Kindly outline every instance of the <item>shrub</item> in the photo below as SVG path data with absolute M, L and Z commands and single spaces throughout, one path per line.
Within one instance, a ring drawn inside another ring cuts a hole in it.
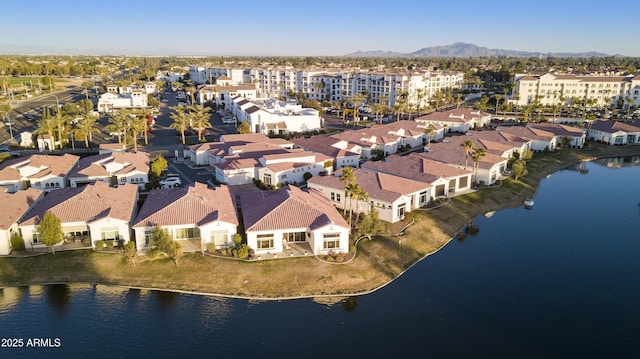
M 335 260 L 337 261 L 335 262 L 344 262 L 344 258 L 343 255 L 340 255 L 336 256 Z
M 226 256 L 228 253 L 227 249 L 222 249 L 219 251 L 221 255 Z
M 96 250 L 103 250 L 105 247 L 105 242 L 103 241 L 98 241 L 95 246 L 96 248 Z
M 241 244 L 236 251 L 237 257 L 243 259 L 247 258 L 249 253 L 249 249 L 248 245 L 245 244 Z
M 113 249 L 114 245 L 114 240 L 107 240 L 106 243 L 106 248 L 109 249 Z
M 120 240 L 117 240 L 117 246 L 122 249 L 124 249 L 124 242 L 126 242 L 122 239 L 118 239 Z
M 11 236 L 10 243 L 12 249 L 19 250 L 24 250 L 25 248 L 23 237 L 19 235 L 15 234 Z
M 330 255 L 327 255 L 326 257 L 326 261 L 330 262 L 334 262 L 335 259 Z
M 313 176 L 310 172 L 306 172 L 303 174 L 303 178 L 306 182 L 307 181 L 313 177 Z
M 216 249 L 215 250 L 215 245 L 214 243 L 210 243 L 209 245 L 208 243 L 207 251 L 211 253 L 214 253 Z
M 240 246 L 242 242 L 242 235 L 237 233 L 234 237 L 234 242 L 236 247 Z

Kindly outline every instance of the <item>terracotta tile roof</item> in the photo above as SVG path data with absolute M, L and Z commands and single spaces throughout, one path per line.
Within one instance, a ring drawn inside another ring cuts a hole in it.
M 631 133 L 635 133 L 640 132 L 640 120 L 633 123 L 628 123 L 611 120 L 605 121 L 595 121 L 592 125 L 590 129 L 610 133 L 614 133 L 620 131 Z
M 0 230 L 7 230 L 15 223 L 19 221 L 36 202 L 40 201 L 44 194 L 44 192 L 40 190 L 32 188 L 29 188 L 25 190 L 12 193 L 0 193 Z
M 467 123 L 471 121 L 485 117 L 490 116 L 490 114 L 482 111 L 465 108 L 459 108 L 446 111 L 439 111 L 433 112 L 429 114 L 421 116 L 415 119 L 415 121 L 420 122 L 427 122 L 431 121 L 440 122 Z
M 425 157 L 423 153 L 412 153 L 408 156 L 390 155 L 383 161 L 368 161 L 361 165 L 361 168 L 368 169 L 398 176 L 429 184 L 433 184 L 441 178 L 449 178 L 471 174 L 472 170 L 466 170 L 454 167 L 438 161 Z
M 239 224 L 232 196 L 227 186 L 208 188 L 206 184 L 196 182 L 194 185 L 188 187 L 151 190 L 148 195 L 132 227 L 146 227 L 158 225 L 165 226 L 186 224 L 184 225 L 194 224 L 200 226 L 216 221 L 220 221 L 237 225 Z
M 236 142 L 263 142 L 267 143 L 270 139 L 266 135 L 262 133 L 252 133 L 250 134 L 227 134 L 221 135 L 220 140 L 225 143 Z
M 298 138 L 292 140 L 296 145 L 305 149 L 322 153 L 333 158 L 338 158 L 346 156 L 351 156 L 360 155 L 357 152 L 337 146 L 342 140 L 326 135 L 319 135 L 308 138 Z
M 333 225 L 348 228 L 348 225 L 339 213 L 325 197 L 319 191 L 311 189 L 304 191 L 296 187 L 286 185 L 275 191 L 262 191 L 243 194 L 240 198 L 245 230 L 250 231 L 262 231 L 307 228 L 314 229 L 329 225 Z
M 142 152 L 133 153 L 127 152 L 113 152 L 99 155 L 89 156 L 79 160 L 70 173 L 69 177 L 85 177 L 108 176 L 119 174 L 126 174 L 136 172 L 149 173 L 149 157 L 148 153 Z
M 528 123 L 527 127 L 533 130 L 534 132 L 539 131 L 544 131 L 551 134 L 553 136 L 580 136 L 585 133 L 585 130 L 565 125 L 552 123 Z
M 353 169 L 357 184 L 367 193 L 370 199 L 375 199 L 387 202 L 393 202 L 403 195 L 407 195 L 431 188 L 430 184 L 380 172 L 371 171 L 360 169 Z M 317 184 L 344 191 L 346 185 L 338 177 L 342 171 L 340 170 L 336 172 L 336 176 L 315 176 L 307 181 L 310 185 Z
M 50 192 L 32 211 L 20 225 L 31 225 L 38 224 L 45 212 L 50 211 L 60 219 L 62 223 L 73 222 L 89 222 L 103 218 L 108 217 L 129 222 L 136 210 L 136 204 L 138 197 L 138 186 L 133 184 L 126 184 L 111 188 L 107 182 L 100 181 L 81 187 L 65 188 Z
M 27 178 L 41 178 L 47 175 L 65 177 L 69 173 L 80 157 L 66 153 L 62 156 L 33 154 L 25 157 L 21 157 L 5 161 L 0 166 L 0 181 L 20 180 Z
M 473 168 L 473 162 L 470 155 L 466 157 L 464 150 L 460 145 L 464 140 L 468 139 L 467 136 L 458 136 L 450 138 L 452 139 L 460 138 L 456 141 L 452 140 L 449 144 L 444 142 L 432 144 L 429 152 L 420 153 L 420 155 L 452 166 L 464 167 L 466 162 L 468 170 L 469 169 Z M 486 155 L 482 157 L 477 166 L 484 169 L 490 168 L 499 163 L 508 161 L 508 159 L 487 151 Z M 477 139 L 471 141 L 477 146 L 481 145 Z

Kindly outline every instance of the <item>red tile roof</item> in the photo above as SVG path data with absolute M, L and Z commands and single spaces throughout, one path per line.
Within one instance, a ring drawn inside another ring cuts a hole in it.
M 319 191 L 311 189 L 304 191 L 296 187 L 287 185 L 275 191 L 262 191 L 243 194 L 240 198 L 245 231 L 262 231 L 307 228 L 314 229 L 329 225 L 333 225 L 348 228 L 348 225 L 339 213 L 325 197 Z
M 26 176 L 26 178 L 42 178 L 44 176 L 50 174 L 54 176 L 65 177 L 69 173 L 80 157 L 69 154 L 65 154 L 61 156 L 33 154 L 25 157 L 21 157 L 5 161 L 0 166 L 0 181 L 22 180 L 25 176 L 20 174 L 20 169 L 30 168 L 33 174 Z
M 110 187 L 108 183 L 100 181 L 83 187 L 65 188 L 50 192 L 29 214 L 20 225 L 37 225 L 46 211 L 50 211 L 64 223 L 71 222 L 89 222 L 103 218 L 108 217 L 129 222 L 136 210 L 136 204 L 138 197 L 138 185 L 126 184 L 116 187 Z
M 107 176 L 136 172 L 149 173 L 149 157 L 148 153 L 142 152 L 133 153 L 127 152 L 113 152 L 91 156 L 80 159 L 70 173 L 69 177 L 84 177 Z M 115 171 L 110 173 L 107 169 L 107 166 L 113 167 Z
M 196 182 L 193 186 L 181 188 L 159 189 L 150 191 L 132 227 L 146 227 L 158 225 L 164 226 L 173 225 L 196 225 L 201 226 L 215 221 L 219 221 L 237 225 L 239 224 L 233 199 L 227 186 L 208 188 L 206 184 Z
M 32 188 L 29 188 L 25 190 L 12 193 L 0 193 L 0 229 L 7 230 L 15 223 L 19 221 L 36 202 L 40 201 L 44 194 L 44 192 L 40 190 Z

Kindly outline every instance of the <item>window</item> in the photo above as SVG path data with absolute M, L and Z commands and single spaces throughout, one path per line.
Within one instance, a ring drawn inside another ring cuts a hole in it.
M 101 229 L 101 239 L 104 240 L 118 240 L 119 238 L 119 232 L 118 227 L 107 227 Z
M 306 240 L 306 232 L 291 232 L 287 233 L 283 233 L 283 240 L 290 243 L 293 242 L 305 242 Z
M 267 174 L 265 173 L 263 177 L 263 180 L 264 184 L 268 185 L 272 185 L 271 174 Z
M 152 228 L 145 228 L 144 233 L 144 241 L 145 245 L 149 245 L 150 241 L 151 234 L 152 230 Z
M 260 249 L 273 249 L 274 247 L 274 241 L 273 234 L 262 234 L 256 236 L 257 240 L 257 248 Z
M 419 197 L 419 203 L 422 204 L 426 203 L 427 201 L 427 191 L 422 191 L 424 192 L 420 192 Z
M 224 248 L 229 246 L 228 235 L 226 230 L 221 230 L 223 231 L 211 231 L 210 234 L 211 243 L 213 243 L 216 249 L 217 248 Z
M 339 202 L 341 201 L 341 198 L 340 193 L 337 193 L 331 192 L 330 196 L 332 201 Z
M 37 232 L 33 232 L 32 239 L 32 243 L 35 244 L 39 243 L 38 239 L 39 235 L 39 233 Z
M 323 249 L 331 249 L 340 248 L 340 234 L 338 233 L 326 233 L 324 234 L 323 235 Z
M 200 237 L 200 232 L 199 228 L 179 228 L 175 230 L 175 238 L 179 240 L 184 239 L 199 239 Z

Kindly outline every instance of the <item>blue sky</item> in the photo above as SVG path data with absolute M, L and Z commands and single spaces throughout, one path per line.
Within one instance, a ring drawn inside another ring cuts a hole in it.
M 506 1 L 476 1 L 458 0 L 454 2 L 425 0 L 407 1 L 353 0 L 296 1 L 280 0 L 258 1 L 210 1 L 205 0 L 171 1 L 115 0 L 99 1 L 41 0 L 25 1 L 0 0 L 0 8 L 3 15 L 0 24 L 0 54 L 16 46 L 65 50 L 87 53 L 98 51 L 104 53 L 146 55 L 206 54 L 211 55 L 265 55 L 338 56 L 361 50 L 381 50 L 411 52 L 424 47 L 465 42 L 491 48 L 546 52 L 575 52 L 594 51 L 640 57 L 640 35 L 635 18 L 640 12 L 640 2 L 629 0 L 612 0 L 604 2 L 570 0 Z

